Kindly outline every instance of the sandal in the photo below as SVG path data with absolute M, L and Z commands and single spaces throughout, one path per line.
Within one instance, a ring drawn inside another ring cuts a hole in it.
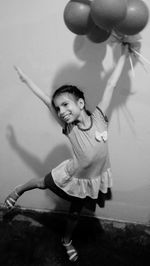
M 77 261 L 78 257 L 78 254 L 76 250 L 72 244 L 72 239 L 70 242 L 66 243 L 65 244 L 64 240 L 62 240 L 62 245 L 65 247 L 67 255 L 68 255 L 70 261 L 73 262 Z
M 6 208 L 11 209 L 13 208 L 16 202 L 20 196 L 17 192 L 16 190 L 17 186 L 14 191 L 9 194 L 5 200 L 5 203 L 4 204 Z

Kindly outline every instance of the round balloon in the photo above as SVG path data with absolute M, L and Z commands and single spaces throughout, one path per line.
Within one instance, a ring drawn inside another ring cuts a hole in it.
M 111 33 L 111 31 L 107 31 L 103 29 L 98 27 L 97 25 L 93 25 L 92 29 L 90 31 L 87 35 L 87 38 L 91 41 L 95 43 L 100 43 L 106 41 L 109 37 Z
M 122 21 L 116 26 L 116 30 L 123 34 L 128 35 L 133 35 L 137 34 L 143 30 L 147 24 L 148 23 L 149 15 L 149 11 L 147 5 L 141 0 L 128 0 L 127 11 L 126 15 L 123 21 Z
M 80 35 L 84 35 L 88 33 L 90 30 L 93 23 L 90 13 L 90 5 L 87 4 L 83 2 L 75 1 L 69 1 L 64 10 L 64 19 L 65 23 L 69 30 L 76 34 Z
M 122 20 L 125 18 L 126 14 L 127 4 L 127 0 L 94 0 L 92 1 L 91 2 L 91 15 L 95 23 L 98 26 L 108 30 L 113 28 L 115 26 Z
M 93 0 L 70 0 L 70 2 L 77 2 L 87 4 L 91 4 L 89 3 Z

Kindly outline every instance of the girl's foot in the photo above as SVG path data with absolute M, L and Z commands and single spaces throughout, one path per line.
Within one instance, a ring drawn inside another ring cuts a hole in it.
M 72 240 L 69 241 L 71 242 L 65 243 L 64 240 L 62 240 L 62 243 L 65 248 L 67 254 L 69 259 L 71 262 L 75 262 L 78 258 L 78 254 L 76 250 L 72 244 Z
M 12 209 L 14 206 L 16 202 L 20 196 L 17 191 L 17 187 L 18 188 L 17 186 L 14 191 L 9 194 L 5 200 L 5 204 L 4 202 L 5 207 L 9 208 L 7 209 Z

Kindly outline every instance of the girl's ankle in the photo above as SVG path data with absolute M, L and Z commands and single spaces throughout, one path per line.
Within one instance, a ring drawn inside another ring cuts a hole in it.
M 15 188 L 15 192 L 18 197 L 20 197 L 23 193 L 21 189 L 21 185 L 20 185 Z
M 69 238 L 63 237 L 62 240 L 63 243 L 65 244 L 69 244 L 73 241 Z

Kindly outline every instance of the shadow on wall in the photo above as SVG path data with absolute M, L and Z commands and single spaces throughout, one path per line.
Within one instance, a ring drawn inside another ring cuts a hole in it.
M 116 63 L 120 56 L 121 52 L 121 44 L 114 45 L 111 38 L 105 42 L 100 44 L 96 44 L 91 42 L 84 36 L 76 36 L 74 42 L 73 50 L 80 64 L 70 63 L 58 70 L 53 82 L 53 92 L 60 86 L 66 84 L 73 84 L 79 86 L 85 94 L 87 105 L 92 112 L 102 97 L 106 84 L 111 74 L 113 69 L 109 70 L 107 74 L 103 66 L 103 62 L 106 56 L 107 48 L 110 47 L 113 51 L 113 63 Z M 123 72 L 118 84 L 117 88 L 114 93 L 111 105 L 108 111 L 109 116 L 111 116 L 112 111 L 126 105 L 125 104 L 128 97 L 132 94 L 131 90 L 130 79 L 128 73 L 131 67 L 128 59 Z M 137 62 L 136 58 L 133 58 L 133 65 Z M 103 78 L 101 76 L 103 72 Z
M 7 138 L 10 145 L 12 149 L 16 152 L 20 159 L 22 159 L 25 164 L 34 172 L 38 179 L 44 176 L 51 171 L 52 168 L 56 167 L 56 165 L 62 162 L 62 161 L 71 157 L 71 152 L 67 145 L 63 144 L 56 147 L 48 154 L 44 161 L 42 161 L 34 154 L 30 152 L 18 142 L 14 129 L 10 124 L 7 128 Z M 56 196 L 55 198 L 56 204 L 56 210 L 58 207 L 58 209 L 62 206 L 64 201 Z M 48 190 L 44 190 L 49 199 L 53 193 Z

